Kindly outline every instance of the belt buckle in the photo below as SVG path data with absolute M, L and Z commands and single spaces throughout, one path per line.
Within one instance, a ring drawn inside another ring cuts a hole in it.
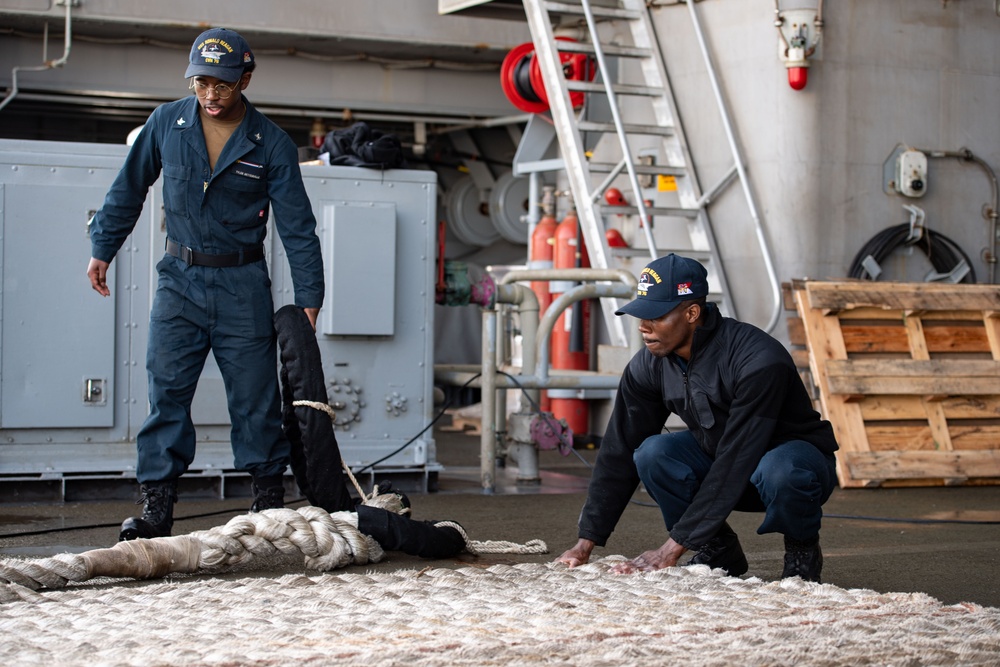
M 194 251 L 190 248 L 186 246 L 179 245 L 180 251 L 180 259 L 184 262 L 190 267 L 194 264 Z

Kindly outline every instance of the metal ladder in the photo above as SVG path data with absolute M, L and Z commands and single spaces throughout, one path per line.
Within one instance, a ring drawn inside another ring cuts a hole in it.
M 738 176 L 743 177 L 741 160 L 707 195 L 702 194 L 695 175 L 652 21 L 645 0 L 555 2 L 546 0 L 522 0 L 531 34 L 566 172 L 592 267 L 597 268 L 621 268 L 621 257 L 614 255 L 606 240 L 604 215 L 638 215 L 650 258 L 673 252 L 674 248 L 657 248 L 653 235 L 655 220 L 669 218 L 686 220 L 687 243 L 674 243 L 677 252 L 698 259 L 708 268 L 712 300 L 717 301 L 725 314 L 736 315 L 706 208 L 707 202 Z M 639 178 L 672 178 L 676 186 L 678 206 L 662 207 L 648 206 L 642 194 Z M 559 53 L 590 53 L 599 69 L 594 81 L 566 80 Z M 619 163 L 590 161 L 584 138 L 616 135 L 621 155 Z M 632 191 L 632 206 L 610 206 L 603 201 L 604 192 L 624 170 Z M 580 42 L 556 40 L 554 22 L 562 17 L 584 19 L 587 38 Z M 621 319 L 613 315 L 618 306 L 614 299 L 602 299 L 602 308 L 612 345 L 625 345 L 627 340 Z M 598 20 L 627 24 L 632 45 L 601 43 Z M 619 83 L 608 62 L 609 57 L 637 63 L 641 76 L 641 83 Z M 639 164 L 632 145 L 639 139 L 653 142 L 666 164 Z M 628 99 L 630 112 L 641 106 L 647 115 L 651 112 L 652 123 L 632 123 L 623 121 L 619 97 Z M 589 101 L 603 95 L 606 100 L 606 112 L 610 112 L 610 121 L 588 119 L 588 106 L 601 108 Z M 571 103 L 570 91 L 586 92 L 588 101 L 579 118 Z

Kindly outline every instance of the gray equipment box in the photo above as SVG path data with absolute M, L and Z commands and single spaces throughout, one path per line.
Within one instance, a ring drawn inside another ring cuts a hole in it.
M 85 271 L 90 255 L 88 224 L 123 162 L 127 148 L 113 145 L 0 140 L 0 425 L 0 486 L 26 498 L 30 482 L 44 482 L 48 490 L 64 499 L 103 495 L 109 480 L 134 480 L 135 436 L 148 413 L 145 359 L 150 304 L 156 285 L 155 263 L 163 256 L 165 232 L 159 182 L 150 191 L 141 218 L 110 268 L 111 297 L 102 299 L 90 287 Z M 420 433 L 433 419 L 433 343 L 436 177 L 431 171 L 379 171 L 350 167 L 302 166 L 304 180 L 314 210 L 325 261 L 327 297 L 319 318 L 317 334 L 340 446 L 346 463 L 356 470 L 385 458 L 365 474 L 409 479 L 405 486 L 427 491 L 439 471 L 432 432 Z M 221 373 L 210 355 L 191 408 L 199 439 L 196 459 L 185 479 L 203 479 L 202 487 L 223 496 L 245 484 L 246 476 L 233 470 L 228 413 Z M 285 253 L 272 224 L 266 243 L 276 309 L 293 301 L 294 295 Z

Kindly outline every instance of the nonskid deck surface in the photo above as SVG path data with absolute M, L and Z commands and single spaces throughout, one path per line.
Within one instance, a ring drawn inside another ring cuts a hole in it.
M 837 489 L 826 506 L 821 540 L 825 558 L 823 581 L 846 589 L 863 588 L 883 592 L 925 593 L 947 604 L 966 602 L 1000 608 L 1000 486 L 893 489 Z M 499 468 L 495 493 L 484 494 L 479 480 L 478 437 L 443 432 L 437 436 L 438 458 L 444 468 L 438 477 L 439 492 L 410 495 L 414 518 L 422 520 L 451 520 L 462 524 L 471 540 L 503 540 L 521 543 L 540 538 L 549 546 L 548 555 L 462 555 L 453 559 L 430 561 L 391 551 L 382 563 L 348 568 L 340 572 L 390 572 L 410 569 L 479 567 L 550 562 L 576 541 L 576 522 L 585 499 L 589 469 L 578 457 L 540 452 L 541 484 L 517 485 L 515 467 Z M 132 499 L 41 504 L 0 502 L 0 558 L 40 558 L 114 545 L 121 521 L 139 510 Z M 630 557 L 660 545 L 667 537 L 660 515 L 645 492 L 639 490 L 604 548 L 595 549 L 595 558 L 617 555 Z M 780 577 L 783 549 L 780 535 L 756 535 L 760 515 L 735 512 L 729 522 L 738 533 L 751 566 L 747 576 L 773 582 Z M 210 529 L 248 510 L 249 499 L 182 498 L 176 507 L 174 535 Z M 284 566 L 256 571 L 254 576 L 281 577 L 304 569 Z M 597 452 L 583 449 L 580 456 L 592 462 Z

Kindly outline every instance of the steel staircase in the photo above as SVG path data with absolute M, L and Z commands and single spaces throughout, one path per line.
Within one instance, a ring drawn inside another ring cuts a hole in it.
M 742 164 L 732 170 L 707 196 L 702 194 L 696 177 L 646 0 L 578 0 L 574 2 L 522 0 L 547 96 L 553 125 L 592 267 L 597 268 L 628 268 L 635 274 L 651 259 L 673 252 L 697 258 L 708 268 L 712 300 L 717 301 L 725 314 L 735 314 L 722 264 L 706 209 L 707 200 L 742 174 Z M 610 248 L 605 235 L 606 219 L 621 214 L 640 227 L 630 249 Z M 565 79 L 559 53 L 590 53 L 598 69 L 593 81 Z M 602 308 L 612 344 L 625 345 L 627 340 L 621 320 L 613 314 L 619 305 L 614 299 L 602 299 Z M 605 192 L 617 179 L 628 178 L 629 205 L 612 205 L 605 201 Z M 578 41 L 557 41 L 556 30 L 566 25 L 578 25 L 585 37 Z M 586 102 L 580 110 L 572 108 L 570 92 L 586 92 Z M 650 201 L 651 182 L 663 184 Z M 602 35 L 614 35 L 617 43 L 602 40 Z M 676 196 L 662 194 L 675 188 Z

